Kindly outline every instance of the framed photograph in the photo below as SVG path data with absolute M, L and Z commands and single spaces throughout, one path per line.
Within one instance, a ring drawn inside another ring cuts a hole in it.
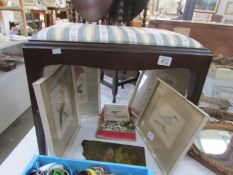
M 215 13 L 217 10 L 219 2 L 219 0 L 197 0 L 195 5 L 195 9 L 194 10 L 198 12 L 204 12 Z
M 27 6 L 36 6 L 36 0 L 24 0 L 24 5 Z
M 33 83 L 33 86 L 41 118 L 45 135 L 47 147 L 50 154 L 58 156 L 63 156 L 71 144 L 72 140 L 76 135 L 80 127 L 79 113 L 77 99 L 77 95 L 75 85 L 74 72 L 71 66 L 62 66 L 52 72 L 46 77 L 44 77 Z
M 225 13 L 225 15 L 233 15 L 233 2 L 228 2 L 226 6 Z
M 153 95 L 151 99 L 137 125 L 139 130 L 151 152 L 159 164 L 161 169 L 164 174 L 171 174 L 177 164 L 183 157 L 185 155 L 192 144 L 199 131 L 203 128 L 206 123 L 208 119 L 208 115 L 203 112 L 190 102 L 183 96 L 170 86 L 166 83 L 160 79 L 158 79 L 158 84 L 154 91 Z

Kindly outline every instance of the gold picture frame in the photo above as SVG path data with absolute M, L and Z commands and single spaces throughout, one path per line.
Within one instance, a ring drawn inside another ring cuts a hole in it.
M 224 160 L 223 162 L 219 161 L 222 159 L 216 159 L 215 154 L 213 157 L 211 154 L 207 154 L 202 151 L 201 151 L 194 143 L 188 153 L 189 153 L 190 156 L 198 161 L 202 164 L 216 173 L 222 175 L 231 175 L 233 172 L 233 168 L 224 165 Z M 228 131 L 233 133 L 233 126 L 232 122 L 233 118 L 232 119 L 233 114 L 228 112 L 223 111 L 216 109 L 206 108 L 202 108 L 203 110 L 209 114 L 209 115 L 218 120 L 212 120 L 208 121 L 204 128 L 204 130 L 208 130 L 209 129 L 213 130 Z M 228 148 L 227 148 L 229 152 L 233 152 L 231 147 L 229 144 Z M 219 156 L 220 158 L 221 154 L 216 154 L 217 158 Z

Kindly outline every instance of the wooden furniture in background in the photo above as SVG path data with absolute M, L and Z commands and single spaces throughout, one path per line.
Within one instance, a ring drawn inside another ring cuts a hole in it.
M 20 14 L 22 21 L 23 35 L 27 36 L 28 35 L 26 26 L 27 26 L 25 14 L 24 1 L 25 0 L 19 0 L 19 7 L 14 7 L 0 6 L 0 11 L 4 11 L 2 10 L 9 11 L 16 11 L 20 12 Z
M 191 37 L 200 42 L 204 47 L 208 48 L 215 54 L 222 54 L 225 56 L 233 56 L 233 48 L 232 50 L 233 37 L 232 32 L 233 34 L 233 26 L 211 23 L 197 23 L 186 21 L 180 21 L 160 20 L 153 20 L 149 21 L 149 27 L 156 28 L 165 29 L 169 30 L 174 31 L 174 29 L 186 29 L 190 30 L 189 35 Z
M 131 26 L 133 18 L 139 14 L 143 9 L 143 18 L 140 24 L 144 27 L 145 26 L 147 11 L 147 6 L 148 0 L 141 0 L 137 1 L 127 0 L 119 0 L 111 1 L 107 0 L 107 3 L 101 0 L 97 1 L 92 1 L 78 0 L 74 3 L 68 4 L 70 20 L 74 20 L 71 22 L 90 22 L 83 18 L 85 15 L 90 21 L 97 20 L 96 16 L 102 16 L 108 11 L 104 18 L 101 19 L 101 24 L 112 25 L 122 25 Z M 135 84 L 138 78 L 139 74 L 139 70 L 135 71 L 119 70 L 111 70 L 101 69 L 101 82 L 112 90 L 113 99 L 112 102 L 115 103 L 116 101 L 116 97 L 118 90 L 118 86 L 124 87 L 124 84 L 131 83 Z M 110 82 L 105 80 L 105 76 L 109 77 L 113 80 Z M 71 10 L 72 7 L 78 10 L 77 12 Z M 80 12 L 82 16 L 79 15 L 77 19 L 76 13 L 78 13 Z M 90 11 L 94 11 L 95 15 L 90 14 Z M 98 4 L 98 10 L 95 8 Z
M 36 15 L 39 19 L 38 20 L 40 21 L 40 16 L 42 13 L 44 20 L 42 21 L 43 23 L 44 21 L 45 27 L 51 26 L 53 24 L 52 15 L 52 11 L 48 10 L 43 10 L 31 9 L 30 12 L 30 14 L 32 22 L 32 28 L 35 30 L 41 30 L 43 26 L 42 27 L 42 23 L 39 23 L 39 26 L 36 25 L 35 17 Z

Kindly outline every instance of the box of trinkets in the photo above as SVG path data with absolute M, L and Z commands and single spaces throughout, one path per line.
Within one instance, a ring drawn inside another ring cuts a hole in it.
M 128 174 L 133 175 L 153 175 L 152 171 L 150 168 L 141 166 L 129 165 L 117 163 L 113 163 L 97 161 L 85 160 L 76 159 L 72 159 L 56 157 L 37 155 L 35 155 L 22 174 L 23 175 L 44 175 L 42 174 L 51 175 L 57 174 L 62 175 L 111 175 L 124 175 Z

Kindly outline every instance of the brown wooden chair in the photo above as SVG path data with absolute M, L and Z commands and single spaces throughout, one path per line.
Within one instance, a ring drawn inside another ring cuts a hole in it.
M 32 22 L 32 28 L 35 30 L 41 30 L 42 28 L 42 24 L 44 21 L 45 27 L 48 27 L 52 25 L 53 23 L 52 15 L 52 11 L 48 10 L 41 10 L 35 9 L 31 9 L 30 12 L 30 14 Z M 43 15 L 44 19 L 41 24 L 40 21 L 40 15 Z M 39 24 L 37 27 L 36 22 L 36 20 L 35 16 L 37 16 L 38 19 L 37 20 L 39 20 Z
M 132 24 L 132 20 L 143 10 L 144 10 L 142 23 L 143 28 L 145 26 L 148 0 L 114 0 L 110 9 L 105 17 L 101 18 L 101 24 L 112 25 L 122 25 L 131 26 Z M 115 103 L 116 101 L 116 97 L 118 90 L 118 86 L 121 86 L 123 88 L 126 83 L 131 83 L 135 84 L 137 80 L 140 73 L 139 71 L 117 70 L 110 70 L 102 69 L 101 72 L 101 83 L 105 85 L 110 88 L 111 88 L 113 96 L 113 98 L 112 102 Z M 90 11 L 86 9 L 83 8 L 88 8 L 87 3 L 82 0 L 75 0 L 73 4 L 69 4 L 68 7 L 69 7 L 68 12 L 69 20 L 73 22 L 88 22 L 84 19 L 81 17 L 86 16 L 90 21 L 94 21 L 88 16 L 90 14 L 85 14 L 85 11 Z M 95 3 L 106 12 L 106 6 L 104 5 L 104 1 L 96 0 L 96 2 L 91 1 L 93 2 L 91 3 Z M 103 13 L 103 11 L 98 11 L 99 13 L 94 15 L 95 17 L 97 16 L 101 16 Z M 104 80 L 106 76 L 111 78 L 113 80 L 110 82 L 106 80 Z M 83 15 L 81 16 L 73 9 L 73 6 L 76 6 L 76 10 L 82 14 Z M 82 5 L 78 4 L 82 2 Z

